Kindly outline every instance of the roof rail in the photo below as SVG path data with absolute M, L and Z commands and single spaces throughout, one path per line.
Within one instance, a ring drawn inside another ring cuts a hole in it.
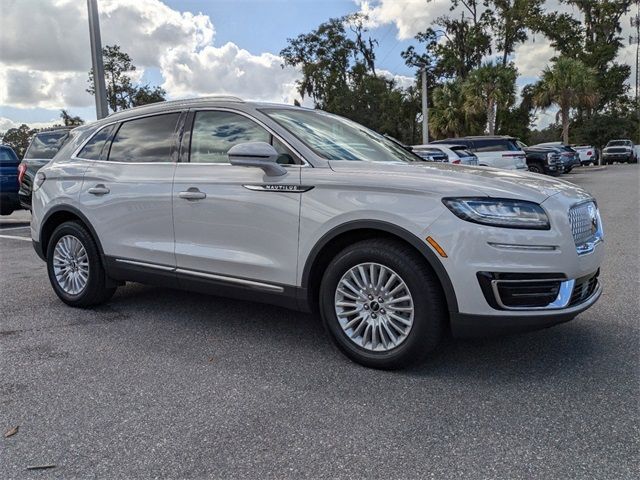
M 108 116 L 110 117 L 117 114 L 145 109 L 179 106 L 186 106 L 204 101 L 216 101 L 239 102 L 244 102 L 244 100 L 236 96 L 222 95 L 209 95 L 211 96 L 196 97 L 157 102 L 138 106 L 112 113 Z

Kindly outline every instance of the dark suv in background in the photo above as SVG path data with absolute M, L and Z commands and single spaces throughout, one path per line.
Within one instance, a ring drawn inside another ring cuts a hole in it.
M 56 127 L 56 128 L 39 132 L 34 135 L 26 151 L 23 159 L 18 168 L 18 174 L 19 190 L 18 194 L 20 203 L 24 209 L 31 210 L 31 201 L 33 181 L 38 170 L 49 162 L 60 149 L 67 139 L 70 131 L 73 127 Z

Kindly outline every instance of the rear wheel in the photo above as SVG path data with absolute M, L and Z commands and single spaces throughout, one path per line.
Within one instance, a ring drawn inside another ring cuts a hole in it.
M 326 328 L 339 349 L 354 361 L 369 367 L 387 369 L 398 368 L 418 362 L 437 346 L 441 338 L 446 319 L 445 303 L 439 283 L 434 274 L 417 252 L 410 247 L 391 240 L 365 240 L 348 247 L 338 254 L 326 270 L 320 287 L 320 310 Z
M 115 293 L 116 287 L 106 287 L 106 276 L 95 241 L 85 227 L 77 222 L 70 221 L 59 225 L 54 231 L 48 244 L 47 251 L 47 268 L 50 281 L 55 292 L 61 300 L 71 306 L 78 307 L 86 307 L 102 303 L 109 299 Z

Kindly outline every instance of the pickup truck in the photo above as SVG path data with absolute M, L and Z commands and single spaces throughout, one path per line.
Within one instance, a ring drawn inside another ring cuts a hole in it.
M 518 146 L 525 152 L 527 167 L 530 172 L 550 175 L 554 176 L 558 176 L 563 172 L 564 168 L 561 159 L 560 151 L 556 147 L 538 146 L 529 147 L 521 141 L 517 141 Z
M 636 163 L 637 159 L 635 155 L 633 142 L 630 140 L 610 140 L 603 150 L 602 154 L 603 164 L 612 164 L 615 162 Z
M 0 145 L 0 215 L 9 215 L 15 210 L 20 209 L 20 204 L 18 198 L 18 165 L 20 162 L 13 149 L 5 145 Z
M 579 154 L 580 160 L 582 165 L 588 165 L 592 164 L 594 165 L 598 164 L 599 157 L 597 149 L 593 146 L 587 145 L 581 146 L 573 146 L 572 148 Z

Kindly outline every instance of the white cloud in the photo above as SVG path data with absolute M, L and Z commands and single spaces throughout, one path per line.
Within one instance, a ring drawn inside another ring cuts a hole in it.
M 133 77 L 138 80 L 146 68 L 158 68 L 164 80 L 163 85 L 171 99 L 180 96 L 218 93 L 233 94 L 248 98 L 291 103 L 296 96 L 294 85 L 299 73 L 290 68 L 281 69 L 281 58 L 270 53 L 253 54 L 231 43 L 220 46 L 214 45 L 215 29 L 209 16 L 174 10 L 158 0 L 101 0 L 99 5 L 103 46 L 117 44 L 131 56 L 138 69 Z M 0 29 L 0 43 L 2 50 L 0 61 L 0 105 L 25 108 L 39 107 L 52 109 L 89 106 L 93 104 L 93 97 L 87 93 L 87 73 L 91 66 L 86 6 L 86 2 L 75 0 L 8 0 L 12 3 L 3 10 Z
M 58 118 L 45 122 L 15 122 L 14 120 L 4 117 L 0 117 L 0 134 L 4 133 L 8 130 L 12 128 L 17 128 L 23 123 L 27 123 L 30 128 L 46 128 L 61 124 L 61 120 Z
M 401 40 L 409 39 L 432 24 L 436 18 L 448 13 L 451 5 L 451 0 L 353 0 L 360 8 L 360 12 L 368 16 L 372 26 L 379 26 L 394 23 L 398 31 L 397 38 Z
M 394 80 L 396 85 L 397 86 L 404 89 L 415 85 L 415 77 L 395 74 L 387 70 L 378 69 L 376 73 L 390 80 Z

